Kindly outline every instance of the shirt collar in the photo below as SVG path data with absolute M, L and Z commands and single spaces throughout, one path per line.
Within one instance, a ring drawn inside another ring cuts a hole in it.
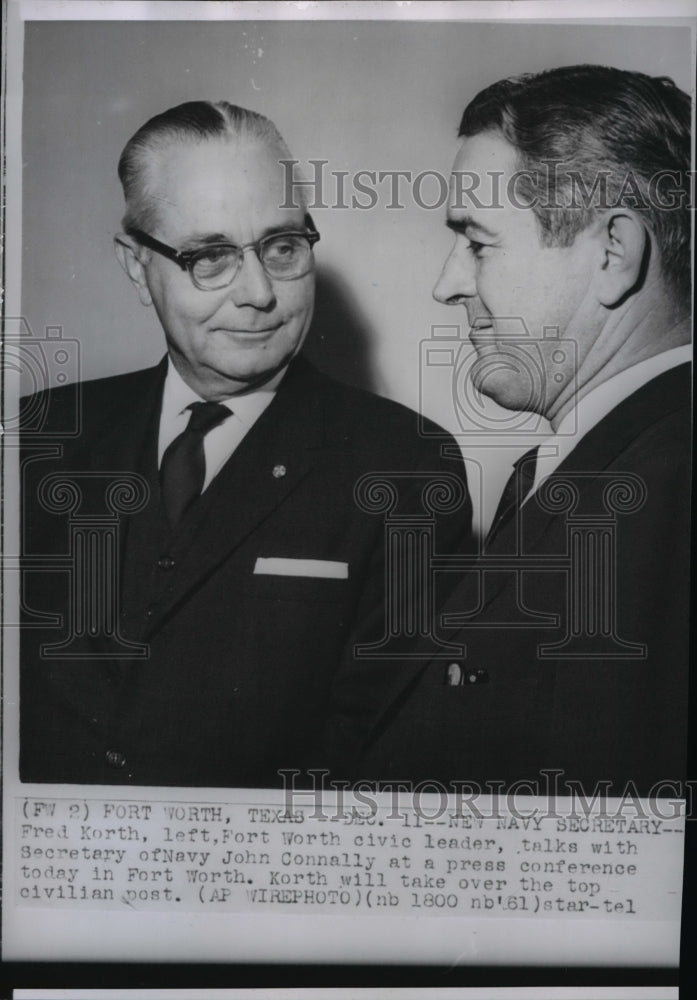
M 582 397 L 562 420 L 554 436 L 571 435 L 578 439 L 599 422 L 620 402 L 627 398 L 649 381 L 672 368 L 691 360 L 692 356 L 692 346 L 688 344 L 657 354 L 622 371 L 601 384 Z
M 287 366 L 279 372 L 270 380 L 258 388 L 248 393 L 233 396 L 219 401 L 231 410 L 242 423 L 250 427 L 270 402 L 270 397 L 274 396 L 287 370 Z M 162 421 L 170 421 L 180 417 L 193 402 L 205 401 L 183 379 L 173 364 L 169 356 L 163 393 L 161 415 Z
M 692 359 L 692 344 L 687 344 L 655 355 L 624 370 L 596 387 L 577 401 L 574 407 L 564 416 L 555 433 L 540 443 L 535 480 L 531 493 L 535 491 L 543 479 L 550 475 L 574 449 L 582 438 L 620 403 L 657 376 Z

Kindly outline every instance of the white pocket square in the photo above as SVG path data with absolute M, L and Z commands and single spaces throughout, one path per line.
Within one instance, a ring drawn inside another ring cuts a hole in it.
M 302 559 L 275 557 L 266 558 L 258 557 L 254 569 L 254 575 L 274 575 L 342 579 L 348 579 L 348 563 L 339 561 L 312 559 Z

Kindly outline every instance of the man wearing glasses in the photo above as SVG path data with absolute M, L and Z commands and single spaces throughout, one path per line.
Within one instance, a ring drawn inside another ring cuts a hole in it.
M 83 500 L 72 520 L 91 516 L 90 491 L 103 495 L 103 476 L 127 477 L 133 508 L 121 515 L 116 556 L 85 591 L 85 560 L 66 574 L 25 571 L 21 709 L 21 780 L 153 785 L 277 786 L 279 769 L 313 765 L 311 746 L 321 730 L 333 674 L 358 642 L 379 636 L 384 627 L 385 549 L 383 521 L 354 501 L 355 485 L 369 472 L 406 472 L 409 486 L 399 498 L 403 513 L 418 512 L 425 478 L 431 474 L 459 481 L 463 500 L 456 513 L 438 516 L 437 535 L 441 551 L 457 551 L 469 543 L 470 509 L 462 460 L 441 458 L 439 447 L 418 434 L 415 412 L 328 379 L 299 355 L 312 320 L 315 281 L 313 249 L 320 237 L 304 207 L 284 207 L 282 160 L 290 153 L 270 120 L 226 103 L 193 102 L 171 109 L 147 122 L 126 145 L 118 167 L 127 205 L 122 232 L 114 240 L 118 258 L 144 306 L 154 306 L 165 333 L 168 354 L 156 368 L 81 384 L 79 393 L 80 433 L 61 442 L 59 457 L 24 453 L 25 549 L 29 558 L 64 554 L 69 530 L 56 512 L 62 497 L 55 474 L 71 477 Z M 29 399 L 26 410 L 32 440 L 53 440 L 76 396 L 69 386 Z M 98 606 L 101 593 L 119 623 L 109 623 Z

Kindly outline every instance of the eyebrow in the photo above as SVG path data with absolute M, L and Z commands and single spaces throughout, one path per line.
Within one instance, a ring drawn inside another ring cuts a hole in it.
M 448 229 L 458 234 L 466 235 L 467 230 L 473 230 L 492 239 L 497 238 L 497 234 L 482 224 L 474 220 L 469 216 L 463 216 L 454 220 L 450 218 L 446 220 L 446 225 Z
M 184 246 L 188 248 L 202 247 L 219 244 L 226 244 L 235 246 L 239 245 L 227 235 L 222 233 L 195 233 L 188 237 L 184 242 Z M 260 240 L 264 239 L 269 236 L 277 235 L 285 233 L 302 232 L 307 231 L 301 222 L 295 226 L 281 223 L 273 226 L 267 227 L 261 235 Z

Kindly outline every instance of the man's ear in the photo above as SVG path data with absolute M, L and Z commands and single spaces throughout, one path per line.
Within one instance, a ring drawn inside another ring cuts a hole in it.
M 138 243 L 131 237 L 120 232 L 114 238 L 114 244 L 115 252 L 121 266 L 137 290 L 140 301 L 143 305 L 148 306 L 152 304 L 152 300 L 146 278 L 144 266 L 141 259 L 142 249 Z
M 630 210 L 622 209 L 616 212 L 609 212 L 602 218 L 598 235 L 600 240 L 602 253 L 601 264 L 596 274 L 596 287 L 599 301 L 608 308 L 616 307 L 640 283 L 645 271 L 650 244 L 648 233 L 638 216 Z

